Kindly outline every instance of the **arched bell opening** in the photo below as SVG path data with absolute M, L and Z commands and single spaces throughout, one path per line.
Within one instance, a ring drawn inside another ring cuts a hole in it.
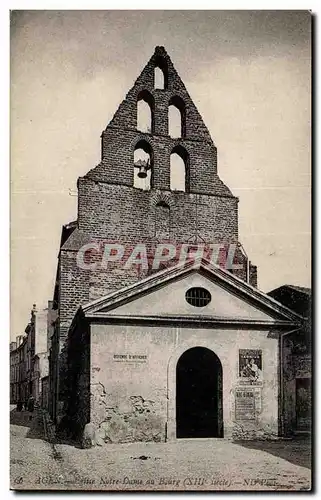
M 154 133 L 154 114 L 155 106 L 154 99 L 151 93 L 146 90 L 143 90 L 138 94 L 137 99 L 137 130 L 146 133 Z
M 185 138 L 186 134 L 186 107 L 184 101 L 178 96 L 174 96 L 169 100 L 168 115 L 168 131 L 169 135 L 173 138 Z
M 168 87 L 168 69 L 167 64 L 164 58 L 160 56 L 155 57 L 154 78 L 154 88 L 160 90 L 166 90 Z
M 170 158 L 170 189 L 173 191 L 182 191 L 189 192 L 189 156 L 186 149 L 179 145 L 174 147 L 171 153 Z

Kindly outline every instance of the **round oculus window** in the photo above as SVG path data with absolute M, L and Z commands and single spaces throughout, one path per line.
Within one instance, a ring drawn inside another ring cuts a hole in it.
M 209 304 L 211 300 L 211 295 L 209 291 L 204 288 L 200 287 L 194 287 L 187 290 L 187 291 L 185 295 L 186 301 L 191 305 L 197 307 L 203 307 Z

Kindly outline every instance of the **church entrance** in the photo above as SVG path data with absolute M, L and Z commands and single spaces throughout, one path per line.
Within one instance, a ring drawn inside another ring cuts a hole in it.
M 196 347 L 187 350 L 182 354 L 177 363 L 176 372 L 176 414 L 177 438 L 192 438 L 223 437 L 223 418 L 222 395 L 222 366 L 220 360 L 214 352 L 206 348 L 200 347 Z

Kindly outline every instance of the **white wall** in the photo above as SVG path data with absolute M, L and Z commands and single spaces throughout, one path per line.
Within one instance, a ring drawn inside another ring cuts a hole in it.
M 159 416 L 158 424 L 165 434 L 165 423 L 167 422 L 169 439 L 175 437 L 175 420 L 176 364 L 181 354 L 190 347 L 200 346 L 212 349 L 221 360 L 223 371 L 223 415 L 225 436 L 230 435 L 233 428 L 236 429 L 234 404 L 235 398 L 235 389 L 240 386 L 238 363 L 239 363 L 239 349 L 262 349 L 262 359 L 263 383 L 261 390 L 261 410 L 257 412 L 256 421 L 244 422 L 245 429 L 254 430 L 259 434 L 265 432 L 277 433 L 278 421 L 278 339 L 268 338 L 267 332 L 240 330 L 162 327 L 153 326 L 105 325 L 93 324 L 91 330 L 91 390 L 97 397 L 92 399 L 91 420 L 97 426 L 104 420 L 105 407 L 116 408 L 119 415 L 132 412 L 130 397 L 140 396 L 145 400 L 152 401 L 153 412 Z M 147 355 L 146 362 L 116 361 L 113 355 Z M 102 386 L 106 392 L 105 403 L 101 404 L 100 397 Z

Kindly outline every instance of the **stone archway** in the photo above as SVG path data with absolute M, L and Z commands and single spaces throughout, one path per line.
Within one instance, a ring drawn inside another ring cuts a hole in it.
M 217 355 L 209 349 L 204 347 L 194 347 L 185 351 L 178 360 L 176 367 L 176 438 L 192 438 L 223 437 L 222 373 L 222 365 Z

